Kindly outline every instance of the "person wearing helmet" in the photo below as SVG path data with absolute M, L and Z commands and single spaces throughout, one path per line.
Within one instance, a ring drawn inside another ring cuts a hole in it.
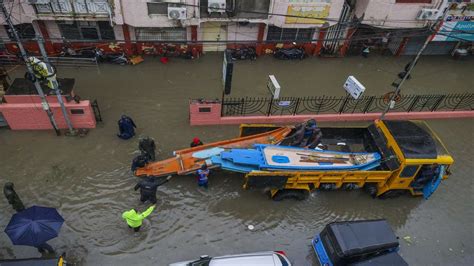
M 190 145 L 191 148 L 194 147 L 198 146 L 203 145 L 202 141 L 197 137 L 193 138 L 193 140 Z

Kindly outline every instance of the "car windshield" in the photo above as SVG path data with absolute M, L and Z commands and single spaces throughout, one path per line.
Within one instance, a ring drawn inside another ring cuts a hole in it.
M 326 228 L 321 232 L 320 237 L 321 235 L 321 240 L 328 256 L 332 262 L 333 263 L 337 263 L 338 260 L 339 262 L 339 258 L 337 255 L 334 246 L 333 242 L 334 243 L 329 234 L 327 228 Z
M 204 258 L 202 258 L 198 260 L 192 262 L 186 265 L 189 266 L 209 266 L 210 264 L 210 262 L 212 258 L 208 257 Z

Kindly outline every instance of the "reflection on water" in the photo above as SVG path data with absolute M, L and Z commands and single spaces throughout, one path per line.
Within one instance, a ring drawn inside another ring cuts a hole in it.
M 413 265 L 423 265 L 458 262 L 462 265 L 472 253 L 472 199 L 472 120 L 434 121 L 430 123 L 446 143 L 456 160 L 451 178 L 445 181 L 429 201 L 419 198 L 405 197 L 389 200 L 375 200 L 361 191 L 314 192 L 308 200 L 301 202 L 291 201 L 273 202 L 260 190 L 242 190 L 242 175 L 215 171 L 210 178 L 209 190 L 198 189 L 195 176 L 177 176 L 158 190 L 158 208 L 145 220 L 142 231 L 134 234 L 121 219 L 121 213 L 133 207 L 144 208 L 133 188 L 138 179 L 132 176 L 129 169 L 130 160 L 137 152 L 137 137 L 128 142 L 115 137 L 116 121 L 123 111 L 132 116 L 138 125 L 138 134 L 149 135 L 155 138 L 162 153 L 159 158 L 168 157 L 174 149 L 186 147 L 195 135 L 206 142 L 233 137 L 238 133 L 236 126 L 188 127 L 187 98 L 220 96 L 220 58 L 208 56 L 199 61 L 173 62 L 167 65 L 146 63 L 133 67 L 102 66 L 99 74 L 94 70 L 61 69 L 61 76 L 77 76 L 77 93 L 84 98 L 98 98 L 105 122 L 84 138 L 56 138 L 52 132 L 16 132 L 0 129 L 0 178 L 2 185 L 5 180 L 12 180 L 26 205 L 39 204 L 58 208 L 66 221 L 58 238 L 49 242 L 60 252 L 67 251 L 68 255 L 82 265 L 163 265 L 174 261 L 195 258 L 202 254 L 218 255 L 267 250 L 285 250 L 295 265 L 311 265 L 316 262 L 309 240 L 328 223 L 334 220 L 387 218 L 399 236 L 410 235 L 414 241 L 409 245 L 402 240 L 402 255 Z M 235 93 L 266 94 L 264 82 L 260 85 L 260 77 L 265 80 L 265 72 L 274 71 L 287 84 L 293 77 L 295 62 L 274 62 L 270 57 L 254 62 L 237 63 Z M 371 69 L 382 69 L 381 73 L 397 72 L 406 60 L 382 59 L 380 63 L 372 59 L 359 62 L 355 71 L 362 75 Z M 34 248 L 12 246 L 6 235 L 0 234 L 0 258 L 21 258 L 39 256 Z M 321 62 L 316 59 L 302 61 L 307 67 L 298 71 L 292 82 L 301 82 L 301 88 L 297 93 L 304 95 L 314 92 L 314 86 L 307 83 Z M 0 225 L 5 226 L 13 212 L 4 199 L 0 201 Z M 455 77 L 450 80 L 436 80 L 441 84 L 451 82 L 472 90 L 473 82 Z M 357 59 L 349 59 L 348 64 L 338 60 L 324 61 L 326 65 L 344 70 L 352 69 L 349 63 Z M 418 73 L 420 79 L 431 80 L 438 65 L 433 65 L 431 70 L 422 68 Z M 370 84 L 390 84 L 390 75 L 380 74 Z M 325 68 L 320 70 L 330 79 L 345 80 Z M 447 62 L 450 67 L 463 71 L 454 62 Z M 247 225 L 253 225 L 256 230 L 248 231 Z M 250 84 L 258 84 L 254 90 Z

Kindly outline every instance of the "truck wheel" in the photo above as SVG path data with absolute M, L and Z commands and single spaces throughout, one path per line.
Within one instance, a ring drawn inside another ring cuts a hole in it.
M 405 190 L 392 190 L 388 191 L 377 197 L 380 199 L 385 199 L 396 198 L 400 196 L 405 193 Z
M 377 193 L 377 189 L 376 185 L 366 185 L 365 184 L 364 189 L 367 193 L 369 193 L 372 198 L 376 198 Z
M 278 191 L 274 197 L 273 198 L 274 201 L 281 201 L 285 199 L 294 199 L 300 201 L 307 199 L 309 197 L 309 193 L 307 190 L 297 189 L 285 189 Z

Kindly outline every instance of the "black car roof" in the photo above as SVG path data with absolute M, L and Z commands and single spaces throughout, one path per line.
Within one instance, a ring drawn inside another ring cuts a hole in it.
M 378 266 L 382 265 L 387 266 L 408 266 L 408 263 L 396 252 L 391 252 L 383 255 L 377 256 L 370 259 L 355 263 L 349 265 L 352 266 Z
M 424 129 L 414 123 L 410 121 L 388 121 L 384 120 L 384 123 L 398 144 L 405 158 L 412 159 L 416 159 L 420 158 L 425 159 L 437 159 L 437 151 L 436 142 L 430 133 Z
M 342 257 L 349 257 L 355 255 L 370 253 L 388 249 L 395 248 L 399 246 L 398 240 L 387 221 L 383 219 L 379 220 L 368 220 L 344 222 L 336 222 L 328 224 L 327 228 L 330 233 L 335 239 L 336 250 L 339 254 L 338 255 Z

